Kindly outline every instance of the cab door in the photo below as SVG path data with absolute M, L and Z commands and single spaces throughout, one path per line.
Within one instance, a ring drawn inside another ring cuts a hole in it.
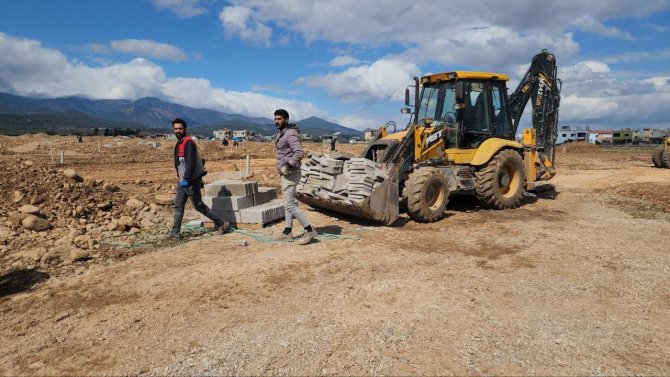
M 470 81 L 465 83 L 465 95 L 463 99 L 462 120 L 461 147 L 465 149 L 475 148 L 483 141 L 493 135 L 493 129 L 491 125 L 491 107 L 489 91 L 489 84 L 485 81 Z

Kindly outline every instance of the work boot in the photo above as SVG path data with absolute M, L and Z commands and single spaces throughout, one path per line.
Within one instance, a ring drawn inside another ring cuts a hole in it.
M 214 230 L 220 234 L 224 234 L 229 232 L 230 228 L 230 226 L 229 222 L 225 221 L 224 221 L 220 224 L 215 226 Z
M 176 233 L 170 233 L 164 237 L 164 240 L 169 241 L 176 241 L 180 240 L 181 237 L 180 234 Z
M 292 241 L 293 239 L 293 235 L 290 233 L 287 234 L 283 232 L 273 236 L 273 240 L 278 241 Z
M 312 240 L 318 236 L 318 234 L 315 229 L 311 231 L 306 231 L 299 236 L 298 239 L 297 243 L 300 245 L 306 245 L 312 242 Z

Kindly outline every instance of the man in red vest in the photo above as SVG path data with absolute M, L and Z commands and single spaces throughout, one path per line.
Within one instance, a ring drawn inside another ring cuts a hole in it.
M 202 178 L 206 173 L 204 169 L 203 161 L 198 153 L 197 146 L 190 136 L 186 136 L 187 123 L 179 118 L 175 118 L 172 122 L 173 131 L 178 140 L 174 149 L 174 162 L 179 180 L 176 190 L 176 195 L 174 203 L 175 212 L 174 215 L 174 222 L 170 233 L 167 238 L 175 240 L 180 239 L 180 231 L 184 213 L 185 204 L 190 196 L 194 208 L 214 222 L 216 230 L 223 234 L 228 230 L 229 225 L 226 221 L 222 221 L 208 206 L 203 203 L 201 195 Z

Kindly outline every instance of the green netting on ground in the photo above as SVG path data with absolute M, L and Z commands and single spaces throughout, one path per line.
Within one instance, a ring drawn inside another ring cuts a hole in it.
M 182 243 L 200 239 L 204 239 L 218 234 L 213 229 L 203 227 L 197 224 L 191 224 L 187 223 L 182 226 L 181 239 L 177 241 L 165 240 L 166 232 L 141 232 L 134 235 L 134 241 L 122 240 L 125 238 L 133 237 L 125 234 L 109 237 L 101 241 L 101 244 L 118 248 L 142 249 L 140 248 L 164 246 L 168 244 Z M 244 236 L 254 241 L 264 243 L 288 243 L 293 242 L 288 240 L 274 240 L 271 234 L 263 232 L 244 229 L 231 228 L 230 232 Z M 319 232 L 317 239 L 322 242 L 334 241 L 342 239 L 350 239 L 359 240 L 360 237 L 349 235 L 324 232 Z M 357 233 L 366 231 L 366 229 L 359 227 L 347 228 L 346 232 Z
M 232 232 L 246 236 L 258 242 L 269 243 L 288 243 L 293 242 L 288 240 L 274 240 L 271 235 L 266 234 L 249 230 L 237 229 L 231 229 Z M 324 232 L 325 233 L 319 233 L 317 239 L 320 241 L 329 241 L 341 239 L 360 239 L 359 237 L 337 234 L 328 233 Z

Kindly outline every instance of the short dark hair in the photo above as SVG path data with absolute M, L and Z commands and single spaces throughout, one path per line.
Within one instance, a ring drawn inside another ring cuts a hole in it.
M 289 115 L 287 111 L 283 109 L 279 109 L 274 112 L 275 117 L 276 116 L 278 115 L 281 116 L 283 118 L 288 120 L 289 119 Z
M 172 126 L 173 128 L 175 124 L 181 124 L 185 127 L 183 128 L 187 128 L 187 122 L 180 118 L 175 118 L 172 122 Z

